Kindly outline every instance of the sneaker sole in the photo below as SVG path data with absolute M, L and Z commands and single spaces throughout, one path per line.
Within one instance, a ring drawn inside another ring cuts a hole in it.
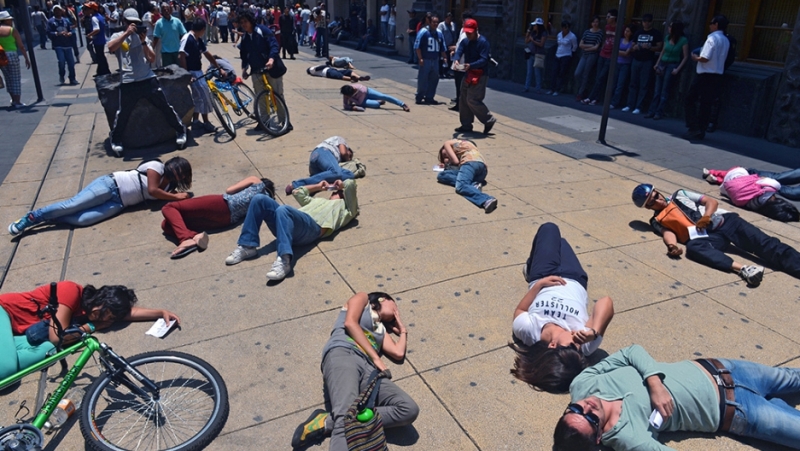
M 324 437 L 324 431 L 321 435 L 321 437 L 317 438 L 313 441 L 308 440 L 308 436 L 305 441 L 301 440 L 302 435 L 304 431 L 306 425 L 316 417 L 322 413 L 325 413 L 326 411 L 322 409 L 317 409 L 313 411 L 309 417 L 297 427 L 292 437 L 291 444 L 292 448 L 299 448 L 307 446 L 317 442 L 321 442 Z
M 13 226 L 13 224 L 12 224 L 8 226 L 8 231 L 11 236 L 17 236 L 21 234 L 21 231 L 16 230 Z

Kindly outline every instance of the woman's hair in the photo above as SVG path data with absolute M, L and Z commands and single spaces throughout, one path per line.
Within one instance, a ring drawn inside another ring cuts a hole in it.
M 114 321 L 120 320 L 129 315 L 133 306 L 138 300 L 133 290 L 121 285 L 102 286 L 98 289 L 91 285 L 86 285 L 83 289 L 81 302 L 81 306 L 86 314 L 91 313 L 94 309 L 99 307 L 99 318 L 105 318 L 109 311 Z
M 685 26 L 683 22 L 679 20 L 675 20 L 670 23 L 669 41 L 676 44 L 680 38 L 684 36 L 684 30 Z
M 393 301 L 394 300 L 389 294 L 382 292 L 372 292 L 368 294 L 368 298 L 371 308 L 377 312 L 381 312 L 381 303 L 385 300 L 389 300 Z
M 192 183 L 192 169 L 190 163 L 184 157 L 173 157 L 164 164 L 164 174 L 170 184 L 174 184 L 175 188 L 178 192 L 184 192 L 190 190 Z
M 275 187 L 274 182 L 267 178 L 262 178 L 261 181 L 264 184 L 266 193 L 272 198 L 274 199 L 275 195 Z
M 539 341 L 530 347 L 515 343 L 509 343 L 509 347 L 516 352 L 514 368 L 509 371 L 513 376 L 529 385 L 535 390 L 555 394 L 568 393 L 570 385 L 574 378 L 587 367 L 587 363 L 582 353 L 573 346 L 549 348 L 547 342 Z
M 783 199 L 775 195 L 774 195 L 759 208 L 756 211 L 761 214 L 770 218 L 783 222 L 796 222 L 800 221 L 800 212 L 794 205 Z
M 350 85 L 345 85 L 341 87 L 340 92 L 343 95 L 352 96 L 356 91 L 357 90 Z
M 555 428 L 553 440 L 554 442 L 553 451 L 590 451 L 594 449 L 595 445 L 595 439 L 590 435 L 585 435 L 568 425 L 565 420 L 565 416 L 561 416 Z

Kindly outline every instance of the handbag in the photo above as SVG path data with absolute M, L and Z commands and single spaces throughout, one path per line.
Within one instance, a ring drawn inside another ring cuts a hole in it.
M 464 80 L 465 83 L 470 86 L 477 85 L 479 81 L 483 74 L 483 69 L 469 69 Z
M 366 174 L 366 166 L 358 159 L 354 158 L 352 160 L 344 162 L 340 162 L 339 166 L 350 171 L 354 174 L 354 178 L 363 178 Z
M 534 66 L 532 67 L 537 68 L 544 68 L 545 66 L 545 55 L 543 54 L 536 54 L 535 57 Z
M 381 379 L 385 377 L 391 379 L 391 373 L 387 370 L 380 373 L 376 368 L 371 375 L 367 387 L 356 399 L 350 407 L 344 417 L 345 436 L 349 451 L 388 451 L 381 417 L 375 409 L 375 405 L 380 386 Z

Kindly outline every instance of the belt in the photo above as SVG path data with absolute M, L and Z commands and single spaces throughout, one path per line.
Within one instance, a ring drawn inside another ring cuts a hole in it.
M 708 358 L 710 359 L 698 359 L 696 360 L 712 377 L 715 380 L 719 390 L 720 406 L 720 423 L 717 432 L 729 432 L 735 412 L 735 407 L 731 404 L 735 401 L 734 388 L 734 381 L 729 371 L 716 359 Z
M 115 185 L 118 190 L 119 190 L 119 187 L 117 182 L 113 174 L 114 173 L 112 173 L 108 175 L 114 182 Z

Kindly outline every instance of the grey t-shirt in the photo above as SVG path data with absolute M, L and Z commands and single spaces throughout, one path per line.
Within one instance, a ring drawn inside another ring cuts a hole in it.
M 257 194 L 265 194 L 265 184 L 262 182 L 250 186 L 234 194 L 224 194 L 223 199 L 227 202 L 230 212 L 231 220 L 231 224 L 237 223 L 245 217 L 252 199 Z
M 145 58 L 143 49 L 143 45 L 138 35 L 132 34 L 125 39 L 120 47 L 116 52 L 116 56 L 121 63 L 122 71 L 122 83 L 131 83 L 146 80 L 156 76 L 151 69 L 149 63 Z M 125 32 L 119 32 L 111 35 L 111 41 L 122 35 Z
M 360 351 L 362 355 L 369 360 L 369 358 L 366 354 L 347 333 L 345 326 L 345 322 L 347 310 L 342 308 L 336 321 L 330 337 L 323 350 L 323 361 L 325 356 L 331 349 L 339 347 L 353 348 Z M 371 306 L 368 304 L 364 309 L 359 322 L 368 340 L 380 356 L 381 354 L 381 349 L 385 334 L 385 329 L 381 323 L 373 323 L 371 312 Z

